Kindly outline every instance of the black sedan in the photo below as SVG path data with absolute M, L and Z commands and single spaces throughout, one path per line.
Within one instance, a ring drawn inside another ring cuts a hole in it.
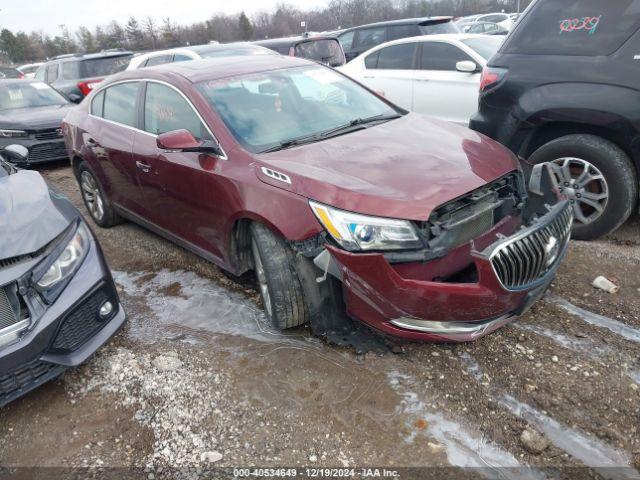
M 27 80 L 0 80 L 0 148 L 13 144 L 19 144 L 28 148 L 29 152 L 27 158 L 17 158 L 9 157 L 8 160 L 26 166 L 52 161 L 66 159 L 67 155 L 60 128 L 61 122 L 68 110 L 72 105 L 65 97 L 43 82 Z
M 125 314 L 121 306 L 111 275 L 95 237 L 79 213 L 66 198 L 49 189 L 41 175 L 35 171 L 19 170 L 0 158 L 0 276 L 0 407 L 61 374 L 66 368 L 76 366 L 85 361 L 117 331 L 125 321 Z M 17 158 L 26 154 L 25 147 L 11 146 L 6 148 Z

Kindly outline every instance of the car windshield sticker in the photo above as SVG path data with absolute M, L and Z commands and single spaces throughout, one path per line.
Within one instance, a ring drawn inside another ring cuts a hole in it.
M 9 89 L 8 91 L 10 99 L 13 101 L 18 101 L 23 99 L 23 94 L 21 89 Z
M 48 85 L 42 82 L 35 82 L 30 84 L 33 88 L 40 90 L 44 90 L 49 88 Z
M 594 34 L 603 15 L 597 16 L 588 16 L 580 18 L 573 18 L 565 19 L 560 21 L 560 34 L 572 32 L 582 30 L 587 31 L 589 35 Z

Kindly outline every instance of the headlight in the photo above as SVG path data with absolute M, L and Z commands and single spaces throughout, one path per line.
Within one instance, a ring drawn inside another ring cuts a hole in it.
M 26 131 L 20 130 L 16 130 L 0 129 L 0 137 L 5 138 L 16 138 L 27 137 L 28 135 Z
M 397 250 L 422 248 L 423 244 L 419 237 L 413 224 L 409 221 L 374 217 L 343 211 L 310 201 L 310 205 L 318 219 L 328 232 L 341 246 L 350 251 L 365 250 Z
M 37 282 L 37 286 L 40 291 L 48 302 L 55 300 L 66 284 L 69 279 L 73 275 L 84 259 L 88 251 L 90 243 L 90 234 L 84 224 L 80 223 L 75 233 L 57 257 Z

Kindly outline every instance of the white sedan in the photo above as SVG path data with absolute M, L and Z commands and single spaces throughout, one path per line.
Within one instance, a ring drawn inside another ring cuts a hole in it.
M 477 111 L 479 89 L 481 72 L 490 57 L 497 52 L 503 40 L 501 36 L 495 36 L 464 34 L 444 34 L 399 39 L 375 47 L 338 69 L 371 89 L 383 94 L 391 101 L 407 109 L 445 120 L 467 125 L 471 115 Z

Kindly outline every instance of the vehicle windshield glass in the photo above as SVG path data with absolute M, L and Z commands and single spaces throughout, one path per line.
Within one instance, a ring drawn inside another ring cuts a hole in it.
M 238 77 L 202 82 L 198 87 L 235 137 L 247 149 L 255 153 L 270 149 L 290 140 L 308 136 L 319 135 L 330 130 L 347 125 L 356 120 L 398 115 L 396 110 L 361 86 L 328 68 L 320 66 L 283 69 Z
M 131 54 L 128 55 L 112 56 L 100 58 L 85 59 L 76 61 L 65 62 L 63 68 L 62 76 L 66 79 L 77 79 L 97 77 L 102 77 L 117 73 L 124 70 L 128 65 L 132 56 Z
M 0 111 L 5 110 L 61 105 L 68 104 L 63 96 L 43 82 L 24 83 L 20 82 L 2 86 L 0 88 Z
M 303 42 L 295 46 L 295 55 L 301 57 L 317 61 L 334 67 L 343 65 L 345 61 L 344 55 L 340 45 L 337 39 L 322 39 Z
M 487 36 L 487 37 L 470 38 L 462 40 L 463 43 L 472 49 L 485 59 L 488 60 L 497 52 L 504 40 L 504 38 L 492 36 L 491 37 Z

